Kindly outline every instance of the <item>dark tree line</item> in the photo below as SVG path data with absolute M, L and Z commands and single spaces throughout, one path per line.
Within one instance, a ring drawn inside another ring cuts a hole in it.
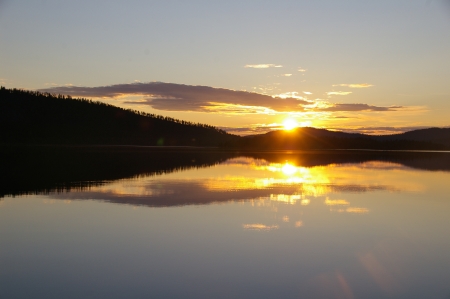
M 116 180 L 128 178 L 159 175 L 196 168 L 212 166 L 234 156 L 232 152 L 223 152 L 216 150 L 197 148 L 173 148 L 117 146 L 106 147 L 92 146 L 73 146 L 5 145 L 0 147 L 0 181 L 0 199 L 5 196 L 11 196 L 27 194 L 45 194 L 49 192 L 63 192 L 73 190 L 82 190 Z
M 217 146 L 237 137 L 211 125 L 196 123 L 130 109 L 124 109 L 108 104 L 83 98 L 74 98 L 70 96 L 15 89 L 0 87 L 0 143 L 43 144 L 119 144 L 152 145 L 201 146 Z

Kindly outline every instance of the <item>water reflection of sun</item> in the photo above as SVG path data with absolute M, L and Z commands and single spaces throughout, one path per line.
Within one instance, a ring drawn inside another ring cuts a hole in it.
M 297 171 L 297 167 L 294 166 L 288 163 L 287 163 L 282 166 L 281 170 L 285 175 L 290 176 L 294 175 Z

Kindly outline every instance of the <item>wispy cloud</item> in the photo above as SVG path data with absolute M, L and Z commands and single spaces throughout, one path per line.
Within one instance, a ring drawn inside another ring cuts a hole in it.
M 312 93 L 307 91 L 303 91 L 303 93 L 307 95 L 311 95 Z
M 365 104 L 356 103 L 344 104 L 336 103 L 338 104 L 331 104 L 331 105 L 327 107 L 323 107 L 316 109 L 319 111 L 373 111 L 396 111 L 407 107 L 402 106 L 387 106 L 389 107 L 376 106 Z
M 345 212 L 350 213 L 361 214 L 365 214 L 369 212 L 370 211 L 366 208 L 352 207 L 348 207 L 350 208 L 345 209 Z
M 301 96 L 298 95 L 298 92 L 285 92 L 287 93 L 283 93 L 275 95 L 275 97 L 284 99 L 293 98 L 298 99 L 305 100 L 305 98 Z
M 385 135 L 398 134 L 414 130 L 429 128 L 429 126 L 418 126 L 396 127 L 390 127 L 386 126 L 382 127 L 381 126 L 377 127 L 363 127 L 345 128 L 341 128 L 339 127 L 335 128 L 331 128 L 329 129 L 340 131 L 351 133 L 360 133 L 372 135 Z
M 10 84 L 11 82 L 11 81 L 5 78 L 0 78 L 0 84 L 3 85 Z
M 272 225 L 270 226 L 262 224 L 256 223 L 258 224 L 243 224 L 243 228 L 249 230 L 258 230 L 267 231 L 280 228 L 276 225 Z
M 283 67 L 282 65 L 270 64 L 256 64 L 252 65 L 248 64 L 249 65 L 245 65 L 245 68 L 254 68 L 258 69 L 275 68 L 279 68 Z
M 46 83 L 43 85 L 53 87 L 57 87 L 61 86 L 61 84 L 56 84 L 58 83 L 49 82 L 51 83 Z M 65 83 L 67 84 L 63 84 L 62 86 L 74 86 L 74 85 L 70 83 Z
M 337 86 L 353 88 L 366 88 L 374 86 L 374 85 L 366 83 L 363 83 L 359 84 L 335 84 L 331 86 L 337 87 Z
M 282 76 L 288 77 L 292 76 L 292 74 L 283 74 Z
M 300 67 L 298 69 L 299 72 L 306 72 L 307 70 Z
M 339 91 L 333 91 L 331 92 L 327 92 L 327 95 L 347 95 L 352 93 L 353 92 Z
M 325 205 L 331 206 L 340 205 L 347 205 L 351 204 L 346 200 L 342 199 L 335 200 L 331 200 L 328 198 L 326 198 L 325 203 L 324 201 Z

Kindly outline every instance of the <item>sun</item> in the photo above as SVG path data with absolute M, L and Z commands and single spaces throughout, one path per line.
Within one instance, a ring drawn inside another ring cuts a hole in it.
M 281 170 L 285 175 L 290 176 L 294 175 L 297 171 L 297 169 L 296 167 L 292 165 L 287 162 L 282 166 Z
M 299 126 L 296 120 L 289 118 L 285 120 L 284 120 L 283 124 L 284 128 L 284 130 L 288 130 L 288 131 L 293 129 Z

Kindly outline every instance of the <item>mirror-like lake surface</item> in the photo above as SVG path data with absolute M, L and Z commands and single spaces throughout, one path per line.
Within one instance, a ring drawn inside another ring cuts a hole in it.
M 422 298 L 450 298 L 450 173 L 447 167 L 449 154 L 417 153 L 413 154 L 327 153 L 316 154 L 294 153 L 250 154 L 210 153 L 140 153 L 126 163 L 115 160 L 97 165 L 79 165 L 78 160 L 52 154 L 56 161 L 45 170 L 43 165 L 21 165 L 2 170 L 7 186 L 2 187 L 0 203 L 0 298 Z M 72 173 L 68 160 L 89 171 Z M 122 165 L 137 165 L 125 171 Z M 115 162 L 118 175 L 113 175 Z M 139 163 L 150 165 L 147 169 Z

